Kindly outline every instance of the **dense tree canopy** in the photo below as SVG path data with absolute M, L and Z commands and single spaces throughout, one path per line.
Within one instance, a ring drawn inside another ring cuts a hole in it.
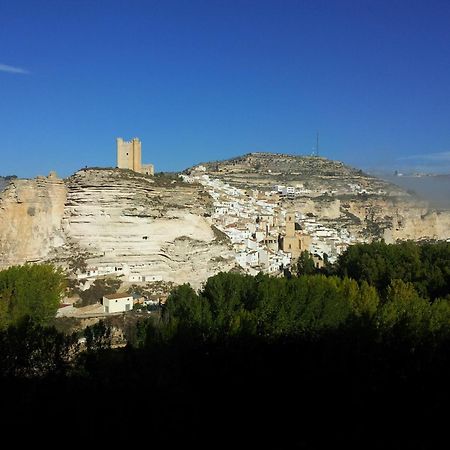
M 187 284 L 174 289 L 167 302 L 163 315 L 165 331 L 169 334 L 189 330 L 198 332 L 205 336 L 214 337 L 241 334 L 249 334 L 255 336 L 291 336 L 305 334 L 318 334 L 358 323 L 365 328 L 371 328 L 383 336 L 403 334 L 416 340 L 431 334 L 438 336 L 448 335 L 450 323 L 450 243 L 417 244 L 409 242 L 389 246 L 382 241 L 369 244 L 361 244 L 349 247 L 334 267 L 328 266 L 326 271 L 315 270 L 312 259 L 307 252 L 302 254 L 294 271 L 299 276 L 287 278 L 276 278 L 260 274 L 254 277 L 230 273 L 221 273 L 208 279 L 201 292 L 197 293 Z M 327 277 L 319 272 L 336 274 Z
M 188 330 L 213 338 L 224 336 L 248 334 L 256 336 L 282 336 L 315 335 L 360 323 L 384 333 L 400 332 L 412 336 L 421 336 L 428 333 L 447 334 L 450 321 L 450 308 L 448 300 L 443 299 L 434 304 L 419 296 L 412 283 L 393 279 L 381 297 L 376 289 L 364 280 L 360 283 L 346 277 L 315 275 L 306 275 L 295 278 L 275 278 L 261 274 L 255 277 L 229 273 L 221 273 L 209 279 L 201 292 L 197 293 L 188 285 L 179 286 L 173 290 L 167 301 L 163 314 L 165 331 L 170 334 Z
M 390 283 L 395 279 L 400 279 L 405 282 L 411 282 L 418 293 L 423 297 L 433 301 L 438 298 L 444 298 L 450 294 L 450 242 L 417 244 L 412 242 L 388 245 L 383 242 L 375 242 L 370 244 L 359 244 L 351 246 L 341 255 L 336 266 L 336 273 L 342 277 L 347 276 L 358 281 L 364 280 L 375 287 L 381 292 L 385 293 Z
M 15 266 L 0 272 L 0 328 L 2 328 L 19 323 L 24 317 L 29 316 L 38 324 L 47 324 L 54 316 L 59 305 L 61 296 L 64 291 L 64 276 L 62 271 L 49 264 Z

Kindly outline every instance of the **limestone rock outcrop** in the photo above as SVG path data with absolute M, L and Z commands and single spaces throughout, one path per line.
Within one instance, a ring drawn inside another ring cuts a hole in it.
M 0 267 L 45 259 L 49 254 L 51 250 L 59 247 L 64 244 L 64 237 L 61 227 L 61 223 L 64 212 L 64 206 L 66 199 L 66 188 L 63 180 L 57 178 L 52 172 L 48 177 L 38 177 L 34 179 L 11 179 L 9 183 L 0 194 Z
M 201 186 L 184 183 L 176 176 L 148 177 L 128 170 L 112 169 L 82 169 L 64 181 L 52 174 L 48 177 L 39 177 L 33 180 L 13 179 L 0 195 L 0 266 L 4 267 L 29 261 L 55 261 L 68 268 L 75 268 L 70 263 L 81 257 L 88 265 L 126 268 L 127 273 L 151 275 L 163 280 L 179 283 L 189 282 L 194 286 L 198 286 L 210 276 L 219 271 L 234 267 L 234 257 L 227 244 L 216 238 L 210 222 L 211 199 Z
M 234 267 L 234 257 L 228 246 L 216 240 L 209 220 L 211 199 L 201 186 L 184 183 L 177 177 L 146 177 L 131 171 L 116 169 L 81 170 L 67 180 L 68 193 L 62 228 L 67 238 L 67 242 L 90 254 L 88 260 L 89 264 L 111 266 L 124 263 L 133 272 L 162 277 L 164 281 L 180 283 L 189 282 L 196 286 L 213 274 Z
M 2 192 L 10 183 L 12 181 L 18 178 L 15 176 L 5 176 L 7 177 L 0 176 L 0 192 Z
M 338 229 L 345 228 L 353 235 L 367 241 L 382 238 L 388 243 L 392 243 L 402 240 L 445 240 L 450 238 L 450 210 L 437 210 L 430 207 L 426 201 L 414 200 L 406 197 L 400 201 L 395 198 L 379 196 L 363 197 L 354 196 L 350 198 L 345 199 L 333 198 L 300 198 L 293 201 L 293 208 L 305 214 L 311 214 L 328 227 Z

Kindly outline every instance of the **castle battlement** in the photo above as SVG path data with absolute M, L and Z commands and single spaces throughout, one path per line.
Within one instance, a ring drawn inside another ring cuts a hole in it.
M 116 141 L 121 143 L 122 144 L 131 144 L 136 141 L 139 141 L 139 138 L 136 137 L 131 139 L 132 140 L 127 141 L 126 142 L 123 138 L 119 137 L 115 139 L 117 140 Z

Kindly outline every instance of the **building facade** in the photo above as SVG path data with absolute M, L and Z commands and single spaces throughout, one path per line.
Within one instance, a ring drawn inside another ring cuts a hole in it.
M 133 309 L 133 296 L 126 293 L 122 294 L 112 294 L 103 296 L 103 305 L 105 313 L 113 313 L 124 312 L 129 311 Z

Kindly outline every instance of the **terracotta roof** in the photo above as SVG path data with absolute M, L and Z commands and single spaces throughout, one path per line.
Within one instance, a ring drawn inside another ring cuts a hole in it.
M 113 294 L 105 295 L 104 297 L 111 300 L 113 299 L 117 299 L 122 298 L 132 297 L 133 296 L 127 293 L 117 293 Z

